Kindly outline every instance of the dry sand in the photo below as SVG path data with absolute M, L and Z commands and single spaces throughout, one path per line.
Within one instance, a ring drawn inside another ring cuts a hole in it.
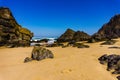
M 90 48 L 82 49 L 75 48 L 71 47 L 63 48 L 59 47 L 53 48 L 47 48 L 49 49 L 54 53 L 55 57 L 54 59 L 48 59 L 40 61 L 34 61 L 26 63 L 23 63 L 25 57 L 30 57 L 33 47 L 19 48 L 0 48 L 0 80 L 117 80 L 115 77 L 115 75 L 113 75 L 109 72 L 106 70 L 106 66 L 100 64 L 97 58 L 106 53 L 109 54 L 114 54 L 112 53 L 120 54 L 120 49 L 108 49 L 109 46 L 111 46 L 112 45 L 107 46 L 101 46 L 100 43 L 94 43 L 90 44 L 87 45 L 90 45 Z M 119 41 L 114 45 L 119 46 L 120 46 L 120 38 Z

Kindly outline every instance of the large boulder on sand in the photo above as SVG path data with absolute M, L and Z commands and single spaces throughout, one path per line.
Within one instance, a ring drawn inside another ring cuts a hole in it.
M 45 48 L 37 46 L 33 48 L 35 49 L 32 50 L 31 58 L 34 60 L 39 60 L 37 61 L 42 60 L 48 58 L 54 58 L 54 57 L 53 53 L 49 50 Z
M 38 61 L 48 58 L 54 58 L 54 57 L 53 53 L 49 50 L 45 48 L 39 46 L 35 46 L 32 51 L 31 56 L 31 58 L 27 57 L 24 59 L 24 63 L 29 62 L 33 60 L 37 60 Z
M 115 71 L 111 73 L 114 74 L 120 74 L 120 55 L 113 54 L 109 55 L 105 54 L 98 58 L 98 60 L 99 60 L 101 64 L 107 64 L 107 69 L 108 71 L 113 70 Z

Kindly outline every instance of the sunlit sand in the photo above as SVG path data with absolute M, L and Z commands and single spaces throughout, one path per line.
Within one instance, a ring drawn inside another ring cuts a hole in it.
M 116 77 L 106 70 L 106 66 L 100 64 L 97 58 L 104 54 L 120 54 L 120 49 L 110 49 L 107 47 L 115 46 L 119 46 L 120 44 L 120 39 L 118 39 L 118 41 L 116 44 L 112 45 L 100 45 L 101 41 L 100 43 L 87 43 L 90 47 L 91 48 L 78 49 L 80 48 L 70 47 L 63 48 L 59 47 L 47 48 L 53 52 L 55 57 L 52 59 L 47 59 L 40 61 L 34 61 L 26 63 L 23 63 L 25 57 L 29 57 L 31 56 L 31 52 L 33 48 L 34 47 L 29 47 L 21 48 L 23 47 L 17 48 L 0 48 L 0 62 L 1 60 L 0 67 L 0 80 L 117 80 Z

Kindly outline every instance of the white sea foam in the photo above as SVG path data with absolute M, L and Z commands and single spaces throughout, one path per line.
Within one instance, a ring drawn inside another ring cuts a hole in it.
M 30 43 L 32 44 L 30 45 L 33 46 L 37 44 L 44 45 L 49 44 L 47 45 L 52 44 L 56 41 L 57 37 L 34 37 L 30 40 L 35 42 Z M 46 43 L 37 43 L 37 41 L 39 41 L 43 39 L 48 39 L 48 42 Z

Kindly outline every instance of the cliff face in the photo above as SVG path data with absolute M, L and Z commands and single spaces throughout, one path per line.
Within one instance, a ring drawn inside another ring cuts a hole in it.
M 120 37 L 120 14 L 119 15 L 115 15 L 114 17 L 111 18 L 109 22 L 103 25 L 102 28 L 95 35 L 92 36 L 95 37 L 96 35 L 99 35 L 99 38 L 101 38 L 101 39 L 106 39 L 107 38 L 107 39 L 117 38 Z M 98 36 L 97 37 L 98 37 Z
M 15 46 L 29 46 L 30 44 L 30 39 L 32 38 L 33 34 L 32 32 L 27 29 L 22 27 L 17 23 L 10 10 L 8 9 L 10 8 L 5 8 L 1 7 L 0 10 L 0 44 L 1 46 L 6 45 L 11 45 L 11 44 Z
M 71 29 L 67 29 L 64 34 L 61 35 L 58 39 L 59 42 L 63 42 L 72 41 L 84 41 L 89 39 L 90 37 L 88 34 L 82 31 L 79 31 L 75 32 L 75 31 Z

